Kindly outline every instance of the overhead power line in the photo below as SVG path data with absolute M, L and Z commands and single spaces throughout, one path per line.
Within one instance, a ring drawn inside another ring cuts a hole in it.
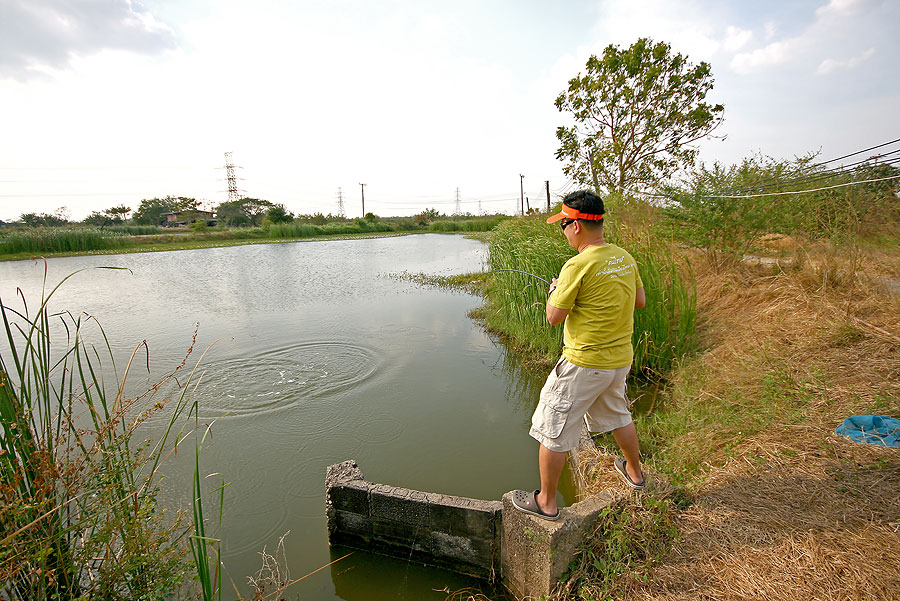
M 812 164 L 807 167 L 808 173 L 787 180 L 784 176 L 771 176 L 757 181 L 743 188 L 735 190 L 736 194 L 747 192 L 761 193 L 766 190 L 774 188 L 787 184 L 793 185 L 802 184 L 808 184 L 830 178 L 836 175 L 850 175 L 878 165 L 890 165 L 900 162 L 900 156 L 891 156 L 900 154 L 900 149 L 882 153 L 845 165 L 823 169 L 828 164 L 900 142 L 900 138 L 832 159 Z
M 864 180 L 855 181 L 812 189 L 799 190 L 795 191 L 786 191 L 766 193 L 746 195 L 713 195 L 705 196 L 705 198 L 751 198 L 788 195 L 797 194 L 801 194 L 861 184 L 891 180 L 900 178 L 900 175 Z

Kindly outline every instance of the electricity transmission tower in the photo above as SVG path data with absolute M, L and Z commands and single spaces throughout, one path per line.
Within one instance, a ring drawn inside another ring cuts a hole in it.
M 345 210 L 341 186 L 338 189 L 338 215 L 344 218 L 345 214 Z
M 238 188 L 237 181 L 238 179 L 235 172 L 236 167 L 232 161 L 232 152 L 226 152 L 225 155 L 226 164 L 225 164 L 228 193 L 228 202 L 240 200 L 242 191 L 246 194 L 246 192 Z
M 456 189 L 456 197 L 455 204 L 454 215 L 457 215 L 461 214 L 460 199 L 460 191 L 458 186 Z

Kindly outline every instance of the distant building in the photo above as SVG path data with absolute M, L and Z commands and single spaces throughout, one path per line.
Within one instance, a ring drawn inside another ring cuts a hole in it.
M 212 226 L 216 223 L 215 217 L 213 212 L 200 210 L 191 210 L 187 211 L 180 211 L 164 213 L 160 216 L 164 219 L 162 225 L 166 227 L 172 227 L 185 226 L 198 221 L 202 221 Z

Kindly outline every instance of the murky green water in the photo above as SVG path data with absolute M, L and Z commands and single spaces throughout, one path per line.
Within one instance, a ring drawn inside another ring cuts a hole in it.
M 324 473 L 328 464 L 355 458 L 368 480 L 416 489 L 495 500 L 513 488 L 537 488 L 536 444 L 526 433 L 544 374 L 523 374 L 504 350 L 465 315 L 481 301 L 472 295 L 417 285 L 390 276 L 403 271 L 443 275 L 483 270 L 486 248 L 482 243 L 457 236 L 419 235 L 391 238 L 259 245 L 158 253 L 52 259 L 48 262 L 50 283 L 80 268 L 105 265 L 129 267 L 131 271 L 90 270 L 79 274 L 61 288 L 52 306 L 94 314 L 103 324 L 121 367 L 141 339 L 149 343 L 152 375 L 166 373 L 182 360 L 197 323 L 200 331 L 190 365 L 216 340 L 203 362 L 204 375 L 198 391 L 203 422 L 212 424 L 213 438 L 201 457 L 203 472 L 220 472 L 229 483 L 221 534 L 226 574 L 245 595 L 249 590 L 246 579 L 258 571 L 262 548 L 272 551 L 283 534 L 291 578 L 299 578 L 350 551 L 328 548 L 324 512 Z M 290 590 L 306 600 L 444 599 L 443 589 L 456 590 L 476 583 L 451 573 L 360 552 L 304 580 Z M 0 264 L 0 295 L 9 304 L 20 286 L 34 305 L 39 298 L 43 263 L 21 261 Z M 171 505 L 188 502 L 193 456 L 191 451 L 166 464 L 162 498 Z M 130 382 L 137 389 L 150 380 L 145 371 Z M 148 423 L 148 433 L 159 432 L 161 419 Z M 567 503 L 575 502 L 571 486 L 563 491 Z

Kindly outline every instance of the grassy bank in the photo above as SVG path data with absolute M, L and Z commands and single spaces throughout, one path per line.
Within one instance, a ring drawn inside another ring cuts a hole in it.
M 623 497 L 603 515 L 553 597 L 558 600 L 791 599 L 806 598 L 889 600 L 900 598 L 900 567 L 892 550 L 900 547 L 900 458 L 895 450 L 849 442 L 833 432 L 847 416 L 858 414 L 900 415 L 900 238 L 885 231 L 884 220 L 897 224 L 896 214 L 876 223 L 864 222 L 853 193 L 842 196 L 845 212 L 829 220 L 781 219 L 772 222 L 795 228 L 792 236 L 766 229 L 765 220 L 748 233 L 730 204 L 725 222 L 717 216 L 717 204 L 675 214 L 676 232 L 660 210 L 639 204 L 618 215 L 620 227 L 609 235 L 638 259 L 649 297 L 659 295 L 661 306 L 637 312 L 636 330 L 671 334 L 659 345 L 674 351 L 649 371 L 665 376 L 652 401 L 634 414 L 652 487 L 644 496 L 629 492 L 611 467 L 617 448 L 611 436 L 601 436 L 579 463 L 591 490 L 616 489 Z M 520 273 L 491 275 L 485 318 L 519 347 L 541 357 L 555 357 L 559 339 L 542 324 L 546 285 Z M 550 279 L 571 253 L 560 236 L 547 238 L 539 221 L 518 220 L 499 226 L 491 242 L 491 268 L 517 268 Z M 718 230 L 703 249 L 676 235 L 689 231 L 689 238 L 724 223 L 733 229 Z M 809 200 L 814 214 L 840 203 L 818 195 Z M 696 314 L 674 308 L 696 302 Z M 648 327 L 640 322 L 641 315 L 660 321 Z M 678 346 L 682 330 L 692 343 Z M 870 195 L 863 198 L 865 208 L 877 202 Z M 791 206 L 800 211 L 803 199 L 793 199 Z
M 858 414 L 900 415 L 900 298 L 879 283 L 879 272 L 859 268 L 883 262 L 900 266 L 900 252 L 878 254 L 855 247 L 817 245 L 802 246 L 776 263 L 742 262 L 725 271 L 699 257 L 694 263 L 699 293 L 699 309 L 706 321 L 704 350 L 675 370 L 653 413 L 635 418 L 648 468 L 670 484 L 648 494 L 659 502 L 655 507 L 626 496 L 618 518 L 605 521 L 585 553 L 599 553 L 608 534 L 624 527 L 646 543 L 633 550 L 624 545 L 621 560 L 603 570 L 583 569 L 559 590 L 560 599 L 624 598 L 633 599 L 896 599 L 900 594 L 900 568 L 891 549 L 900 549 L 900 458 L 895 450 L 850 442 L 833 433 L 846 416 Z M 596 489 L 621 486 L 610 467 L 615 448 L 611 438 L 601 440 L 588 477 Z

